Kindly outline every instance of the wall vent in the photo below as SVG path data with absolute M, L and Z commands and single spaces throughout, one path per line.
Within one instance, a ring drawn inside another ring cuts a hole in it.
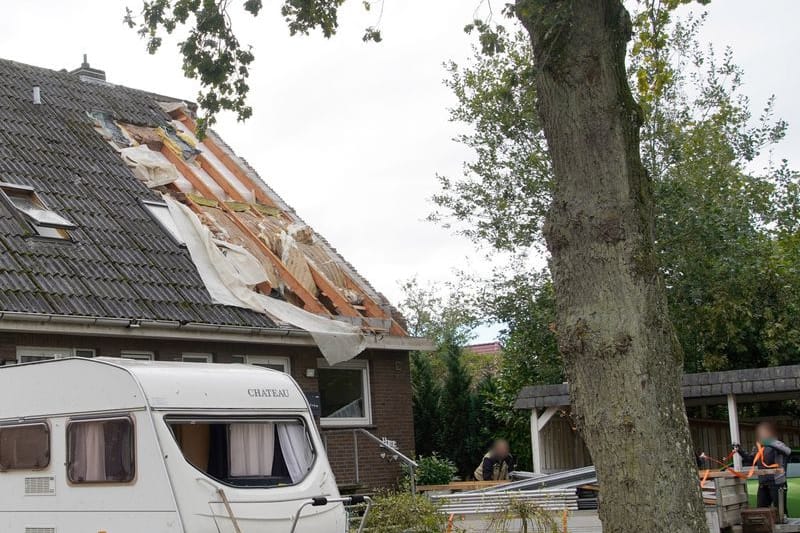
M 56 533 L 55 527 L 25 527 L 24 533 Z
M 25 489 L 24 493 L 26 496 L 31 495 L 55 495 L 56 491 L 55 486 L 55 476 L 39 476 L 35 477 L 25 477 Z

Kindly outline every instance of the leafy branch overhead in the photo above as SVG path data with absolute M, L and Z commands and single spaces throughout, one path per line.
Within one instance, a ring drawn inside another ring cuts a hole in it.
M 262 12 L 263 0 L 144 0 L 141 11 L 138 15 L 127 7 L 123 21 L 130 29 L 137 28 L 138 34 L 145 40 L 148 52 L 154 54 L 161 48 L 165 35 L 172 35 L 185 27 L 187 34 L 178 46 L 183 58 L 183 70 L 187 77 L 199 80 L 201 88 L 197 102 L 204 115 L 198 120 L 198 128 L 201 134 L 216 121 L 216 115 L 222 110 L 233 111 L 241 122 L 252 116 L 252 108 L 248 103 L 250 67 L 255 58 L 251 46 L 242 44 L 236 36 L 232 22 L 233 11 L 239 8 L 244 15 L 256 17 Z M 318 30 L 328 39 L 338 30 L 338 11 L 346 0 L 284 0 L 280 10 L 291 35 L 307 35 L 313 30 Z M 363 41 L 381 42 L 380 13 L 376 25 L 366 28 Z M 367 11 L 371 11 L 375 2 L 363 1 L 361 6 Z M 383 1 L 379 0 L 378 5 L 381 12 Z

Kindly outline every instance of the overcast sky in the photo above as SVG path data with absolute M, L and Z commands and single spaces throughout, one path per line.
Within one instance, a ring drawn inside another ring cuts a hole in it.
M 290 38 L 278 12 L 279 0 L 264 0 L 265 8 L 258 20 L 242 17 L 234 20 L 241 40 L 252 44 L 257 58 L 252 70 L 250 99 L 255 115 L 244 125 L 223 114 L 216 129 L 310 225 L 323 235 L 394 303 L 400 299 L 399 283 L 414 276 L 432 284 L 451 279 L 454 267 L 487 272 L 487 263 L 470 242 L 424 220 L 432 209 L 429 197 L 437 191 L 436 173 L 457 176 L 469 153 L 451 140 L 459 128 L 449 123 L 447 109 L 455 101 L 443 84 L 443 61 L 469 58 L 471 42 L 462 27 L 472 19 L 478 0 L 387 0 L 382 21 L 383 43 L 362 43 L 363 28 L 374 23 L 376 14 L 365 14 L 356 0 L 350 0 L 340 17 L 341 32 L 329 41 L 316 36 Z M 93 67 L 104 69 L 110 82 L 193 100 L 198 86 L 182 76 L 179 54 L 171 41 L 155 56 L 148 55 L 140 38 L 121 24 L 126 4 L 138 10 L 139 0 L 32 0 L 4 3 L 0 29 L 0 57 L 56 69 L 77 67 L 86 52 Z M 711 3 L 703 38 L 721 46 L 730 44 L 746 74 L 745 92 L 752 97 L 755 111 L 772 94 L 776 94 L 778 115 L 790 122 L 790 132 L 778 155 L 800 161 L 800 103 L 796 97 L 800 84 L 796 60 L 800 47 L 800 1 L 776 0 L 755 4 L 750 0 L 718 0 Z M 489 340 L 493 332 L 485 330 L 481 340 Z

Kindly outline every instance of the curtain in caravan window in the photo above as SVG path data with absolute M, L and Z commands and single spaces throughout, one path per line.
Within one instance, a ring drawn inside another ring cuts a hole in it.
M 264 476 L 271 476 L 275 451 L 275 429 L 273 423 L 238 423 L 230 425 L 229 434 L 230 476 L 235 477 Z
M 313 461 L 313 452 L 310 445 L 307 434 L 303 425 L 299 423 L 280 423 L 277 427 L 280 446 L 292 483 L 296 483 L 302 480 L 306 475 Z
M 70 429 L 72 437 L 71 447 L 70 480 L 76 482 L 106 481 L 105 434 L 103 424 L 98 422 L 75 423 Z

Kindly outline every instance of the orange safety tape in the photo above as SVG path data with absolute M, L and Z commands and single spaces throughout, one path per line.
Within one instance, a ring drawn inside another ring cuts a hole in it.
M 764 463 L 764 455 L 765 449 L 763 445 L 757 442 L 757 452 L 754 457 L 753 462 L 747 474 L 745 474 L 734 469 L 727 464 L 727 461 L 731 459 L 737 450 L 732 450 L 724 460 L 720 461 L 703 453 L 702 457 L 720 465 L 732 475 L 740 479 L 749 479 L 754 475 L 759 463 L 766 469 L 780 468 L 778 464 L 768 465 Z M 705 488 L 705 484 L 710 474 L 710 470 L 706 470 L 701 481 L 701 488 Z
M 700 484 L 701 489 L 704 489 L 710 473 L 709 469 L 704 470 L 704 474 Z
M 452 513 L 449 516 L 447 526 L 446 533 L 451 533 L 453 530 L 453 524 L 455 515 L 456 514 Z

